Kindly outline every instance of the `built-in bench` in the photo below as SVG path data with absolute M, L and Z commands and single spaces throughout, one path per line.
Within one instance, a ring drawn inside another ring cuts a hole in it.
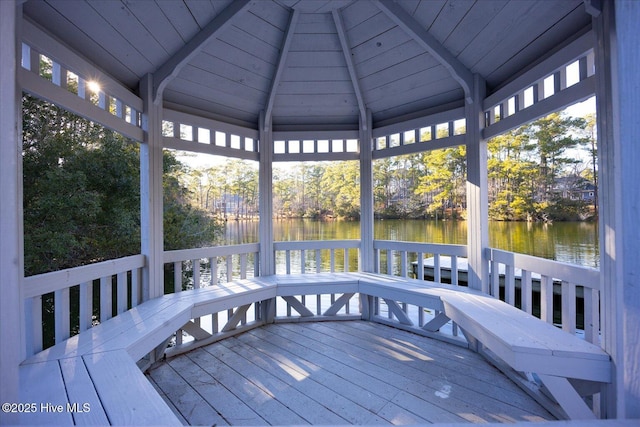
M 24 416 L 26 423 L 85 424 L 179 424 L 179 421 L 147 380 L 136 362 L 157 349 L 164 353 L 169 338 L 178 330 L 184 330 L 194 337 L 195 345 L 200 346 L 264 323 L 276 321 L 274 299 L 279 296 L 301 315 L 297 319 L 332 320 L 356 293 L 360 293 L 362 314 L 341 317 L 374 319 L 374 298 L 382 298 L 400 324 L 412 323 L 398 303 L 407 303 L 436 310 L 438 314 L 423 326 L 424 330 L 436 332 L 451 319 L 460 326 L 472 347 L 482 345 L 515 370 L 536 373 L 571 418 L 594 418 L 593 414 L 568 379 L 605 383 L 611 380 L 611 364 L 609 356 L 597 346 L 584 341 L 494 298 L 469 289 L 386 275 L 363 273 L 321 273 L 312 274 L 267 276 L 235 281 L 223 285 L 175 293 L 151 300 L 27 359 L 21 366 L 21 397 L 23 402 L 36 402 L 38 409 Z M 298 295 L 342 294 L 322 313 L 312 313 Z M 205 331 L 194 319 L 231 309 L 226 325 L 217 333 Z M 261 311 L 259 322 L 238 327 L 251 304 L 258 304 Z M 178 346 L 171 349 L 175 355 L 182 350 Z
M 401 322 L 411 322 L 400 309 L 396 302 L 405 302 L 439 310 L 440 314 L 423 326 L 426 330 L 434 332 L 451 319 L 462 329 L 471 346 L 483 346 L 516 371 L 536 374 L 569 417 L 573 419 L 594 419 L 594 415 L 570 381 L 575 380 L 597 383 L 607 383 L 611 381 L 611 363 L 609 355 L 597 346 L 565 332 L 560 329 L 497 299 L 466 287 L 456 287 L 418 280 L 373 274 L 360 273 L 359 293 L 375 297 L 384 298 L 389 308 Z M 592 392 L 594 387 L 586 387 Z
M 33 411 L 23 414 L 22 422 L 28 424 L 166 425 L 180 425 L 180 421 L 148 381 L 136 362 L 159 347 L 163 350 L 169 337 L 178 330 L 190 324 L 191 320 L 203 315 L 244 306 L 254 302 L 276 298 L 276 286 L 273 277 L 234 281 L 220 286 L 198 289 L 167 295 L 145 302 L 130 310 L 27 359 L 20 368 L 21 402 L 34 402 Z

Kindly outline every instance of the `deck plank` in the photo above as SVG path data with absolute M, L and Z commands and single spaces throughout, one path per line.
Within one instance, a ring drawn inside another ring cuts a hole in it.
M 237 339 L 223 340 L 220 344 L 233 351 L 255 364 L 270 372 L 289 385 L 303 393 L 327 408 L 338 414 L 351 424 L 386 424 L 387 422 L 347 397 L 337 394 L 335 390 L 322 384 L 312 372 L 309 366 L 302 365 L 295 360 L 296 356 L 292 354 L 284 354 L 283 350 L 265 351 L 264 344 L 259 350 L 257 345 L 248 345 Z
M 432 405 L 462 414 L 469 421 L 489 421 L 494 413 L 503 422 L 513 421 L 514 417 L 504 416 L 502 414 L 523 412 L 484 394 L 489 390 L 495 390 L 490 382 L 479 382 L 473 391 L 466 387 L 470 383 L 477 383 L 472 376 L 458 374 L 453 363 L 440 367 L 434 367 L 431 360 L 419 360 L 408 354 L 395 351 L 387 351 L 380 353 L 376 345 L 368 345 L 366 341 L 355 336 L 341 336 L 345 341 L 339 340 L 340 332 L 326 331 L 319 333 L 315 331 L 317 324 L 313 324 L 303 331 L 294 325 L 284 325 L 288 328 L 305 334 L 307 338 L 300 336 L 294 338 L 302 341 L 309 340 L 313 342 L 325 341 L 321 349 L 324 353 L 333 357 L 343 359 L 349 355 L 358 359 L 353 361 L 352 367 L 368 373 L 371 377 L 395 383 L 400 390 L 405 390 L 422 399 L 426 405 Z M 454 421 L 460 422 L 465 420 L 458 419 Z M 531 415 L 526 412 L 522 415 Z
M 349 322 L 349 324 L 362 323 L 362 325 L 330 325 L 341 330 L 334 336 L 362 346 L 370 351 L 374 351 L 372 343 L 381 338 L 386 339 L 383 349 L 387 346 L 402 355 L 412 357 L 417 361 L 424 360 L 430 363 L 411 363 L 409 367 L 390 361 L 388 356 L 374 358 L 380 366 L 386 366 L 391 370 L 390 364 L 399 374 L 411 369 L 411 377 L 422 384 L 435 386 L 440 394 L 450 386 L 455 393 L 448 394 L 483 410 L 516 414 L 518 410 L 522 411 L 521 417 L 536 416 L 542 420 L 550 417 L 549 413 L 523 394 L 522 390 L 477 354 L 451 345 L 435 345 L 434 340 L 425 340 L 412 334 L 403 334 L 401 339 L 393 329 L 378 324 L 363 322 Z M 451 348 L 451 353 L 437 356 L 430 354 L 434 347 Z M 350 328 L 360 327 L 355 334 L 341 335 Z M 458 363 L 465 355 L 474 365 Z M 367 334 L 363 334 L 364 328 L 370 328 Z M 378 345 L 377 350 L 382 350 Z
M 309 424 L 305 420 L 292 411 L 280 402 L 273 398 L 272 394 L 266 392 L 257 385 L 239 374 L 223 362 L 204 349 L 206 348 L 201 348 L 187 354 L 186 357 L 188 357 L 200 366 L 250 407 L 269 424 L 274 425 L 301 424 Z
M 517 402 L 518 398 L 522 396 L 520 388 L 505 376 L 499 375 L 499 371 L 493 366 L 489 364 L 478 354 L 455 346 L 442 346 L 431 341 L 427 341 L 427 346 L 422 337 L 411 334 L 403 335 L 400 340 L 395 330 L 373 322 L 351 322 L 347 326 L 357 330 L 351 335 L 367 340 L 373 340 L 383 338 L 390 341 L 385 342 L 392 347 L 397 347 L 394 342 L 399 343 L 398 346 L 408 346 L 409 350 L 403 351 L 415 351 L 411 354 L 419 354 L 421 358 L 426 358 L 441 371 L 450 369 L 455 360 L 455 369 L 454 374 L 460 374 L 465 385 L 469 384 L 469 379 L 474 379 L 484 388 L 490 386 L 500 390 L 493 390 L 493 394 L 508 402 Z M 416 366 L 426 372 L 430 372 L 431 364 L 427 365 L 416 364 Z M 530 402 L 529 398 L 524 398 L 524 402 Z
M 180 417 L 185 419 L 189 425 L 202 425 L 229 424 L 220 415 L 192 386 L 189 382 L 185 381 L 173 367 L 168 364 L 162 364 L 153 370 L 150 376 L 156 385 L 173 404 L 178 411 Z
M 463 348 L 370 322 L 287 323 L 265 326 L 174 358 L 150 372 L 150 377 L 175 405 L 179 409 L 172 395 L 172 380 L 167 377 L 171 372 L 206 400 L 225 420 L 219 424 L 241 425 L 256 424 L 370 424 L 385 425 L 470 422 L 474 423 L 532 421 L 542 421 L 554 418 L 477 354 Z M 239 404 L 245 405 L 244 411 L 253 411 L 260 416 L 251 420 L 230 416 Z M 234 395 L 235 399 L 214 398 L 223 390 Z M 160 369 L 165 378 L 161 382 L 157 377 Z
M 203 397 L 211 406 L 217 410 L 227 423 L 234 425 L 265 425 L 266 421 L 242 401 L 221 384 L 212 376 L 197 364 L 187 357 L 175 358 L 170 362 L 171 367 L 183 377 L 199 395 Z
M 239 354 L 222 346 L 209 346 L 206 350 L 233 369 L 248 380 L 255 383 L 266 392 L 271 394 L 279 401 L 297 414 L 311 424 L 346 424 L 346 420 L 315 400 L 280 379 L 269 371 L 262 368 L 250 361 L 244 358 Z
M 345 399 L 345 403 L 351 402 L 374 414 L 384 406 L 388 400 L 377 395 L 372 390 L 350 380 L 345 374 L 345 369 L 338 369 L 338 374 L 332 371 L 329 365 L 314 361 L 300 350 L 295 348 L 297 344 L 284 340 L 280 342 L 267 334 L 263 337 L 259 337 L 252 334 L 246 334 L 237 338 L 264 353 L 276 358 L 281 363 L 285 363 L 291 366 L 297 367 L 307 374 L 311 372 L 324 372 L 321 376 L 314 376 L 315 381 L 331 390 L 341 398 Z

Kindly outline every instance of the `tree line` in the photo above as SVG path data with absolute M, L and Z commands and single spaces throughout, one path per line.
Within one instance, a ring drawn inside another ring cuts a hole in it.
M 582 197 L 583 191 L 589 184 L 597 194 L 596 172 L 597 152 L 594 135 L 595 117 L 575 118 L 555 113 L 488 141 L 488 185 L 491 220 L 578 220 L 595 215 L 596 194 L 586 199 Z M 375 215 L 382 218 L 464 218 L 466 209 L 466 147 L 451 148 L 375 160 L 373 168 Z M 273 186 L 274 215 L 280 217 L 335 218 L 358 219 L 360 214 L 359 183 L 359 166 L 357 161 L 315 162 L 274 165 Z M 192 202 L 199 208 L 228 219 L 256 218 L 258 211 L 258 174 L 256 162 L 229 159 L 219 165 L 185 171 L 184 182 L 193 195 Z

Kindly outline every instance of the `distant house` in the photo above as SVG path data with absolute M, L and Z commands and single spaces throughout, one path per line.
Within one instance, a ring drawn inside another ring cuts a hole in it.
M 554 183 L 552 191 L 564 199 L 575 200 L 575 201 L 579 200 L 587 202 L 592 202 L 595 200 L 597 188 L 592 182 L 578 175 L 572 175 L 568 176 L 557 178 Z

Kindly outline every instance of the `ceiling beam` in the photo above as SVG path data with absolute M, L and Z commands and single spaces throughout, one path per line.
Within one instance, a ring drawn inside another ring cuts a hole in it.
M 466 100 L 469 104 L 473 103 L 472 95 L 473 79 L 473 75 L 469 69 L 465 66 L 397 3 L 391 0 L 374 0 L 381 11 L 385 14 L 424 48 L 449 71 L 452 76 L 462 87 L 464 91 Z
M 366 108 L 359 83 L 358 77 L 356 71 L 355 66 L 349 45 L 347 36 L 342 18 L 338 11 L 335 8 L 332 12 L 333 17 L 336 28 L 351 81 L 357 100 L 360 113 L 360 125 L 361 129 L 366 130 L 367 126 L 367 119 Z
M 290 15 L 287 31 L 281 48 L 277 66 L 272 80 L 268 98 L 264 108 L 265 114 L 264 124 L 266 129 L 271 128 L 272 122 L 273 108 L 278 87 L 285 67 L 286 61 L 299 16 L 299 10 L 294 9 Z
M 205 44 L 217 35 L 221 31 L 230 25 L 232 18 L 248 8 L 251 3 L 251 0 L 234 0 L 220 13 L 215 17 L 177 52 L 162 65 L 153 73 L 153 97 L 154 103 L 158 103 L 164 89 L 169 82 L 178 75 L 182 68 L 195 56 L 199 53 Z

